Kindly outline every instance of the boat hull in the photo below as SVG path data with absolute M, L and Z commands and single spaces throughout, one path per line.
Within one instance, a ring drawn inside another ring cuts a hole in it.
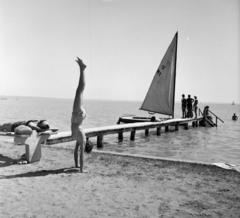
M 134 116 L 122 116 L 120 117 L 119 118 L 117 124 L 124 123 L 131 123 L 146 122 L 156 122 L 164 120 L 166 120 L 165 118 L 159 119 L 154 116 L 150 117 L 146 117 Z
M 127 116 L 126 116 L 123 116 L 119 117 L 117 124 L 124 123 L 129 123 L 144 122 L 150 122 L 150 118 L 144 117 Z

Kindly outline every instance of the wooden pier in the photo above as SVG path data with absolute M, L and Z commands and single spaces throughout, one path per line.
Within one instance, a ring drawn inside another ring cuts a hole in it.
M 135 140 L 135 137 L 136 131 L 141 130 L 145 130 L 145 134 L 146 138 L 149 134 L 149 129 L 156 129 L 156 134 L 160 136 L 162 132 L 161 129 L 164 129 L 165 132 L 168 132 L 170 126 L 174 127 L 175 132 L 179 129 L 179 126 L 184 126 L 184 129 L 188 129 L 190 125 L 193 127 L 198 127 L 199 125 L 199 121 L 202 120 L 202 116 L 198 118 L 187 118 L 183 119 L 181 118 L 175 119 L 171 119 L 159 122 L 144 122 L 140 123 L 122 124 L 107 126 L 101 127 L 97 127 L 84 129 L 85 134 L 87 139 L 93 137 L 97 137 L 97 147 L 102 149 L 103 145 L 103 141 L 104 135 L 117 134 L 118 134 L 118 139 L 120 143 L 123 139 L 123 133 L 126 132 L 130 132 L 130 140 Z M 54 144 L 72 141 L 74 141 L 74 140 L 71 136 L 71 131 L 67 131 L 65 132 L 60 132 L 51 136 L 47 141 L 47 144 Z

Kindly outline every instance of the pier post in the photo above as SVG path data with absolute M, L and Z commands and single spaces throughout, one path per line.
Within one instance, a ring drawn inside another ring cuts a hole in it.
M 189 127 L 188 123 L 185 123 L 184 125 L 184 129 L 187 130 L 189 129 Z
M 178 131 L 179 129 L 179 123 L 176 123 L 175 126 L 175 131 Z
M 159 137 L 161 134 L 161 126 L 158 126 L 156 131 L 157 131 L 156 133 Z
M 195 125 L 196 123 L 196 127 L 200 126 L 199 125 L 199 123 L 197 119 Z
M 149 136 L 149 129 L 145 129 L 145 135 L 146 137 Z
M 98 135 L 97 138 L 97 148 L 103 148 L 103 135 Z
M 135 140 L 135 134 L 136 130 L 134 128 L 132 131 L 131 129 L 130 140 L 133 141 Z
M 120 131 L 118 134 L 118 141 L 121 142 L 123 141 L 123 131 Z
M 168 132 L 169 130 L 169 126 L 165 126 L 165 132 Z

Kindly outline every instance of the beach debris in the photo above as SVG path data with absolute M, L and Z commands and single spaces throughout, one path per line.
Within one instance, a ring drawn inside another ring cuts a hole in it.
M 230 170 L 234 170 L 240 172 L 240 165 L 231 164 L 227 163 L 220 162 L 218 163 L 213 163 L 213 165 L 217 166 L 224 169 Z
M 85 152 L 87 153 L 91 153 L 92 150 L 94 145 L 89 139 L 87 139 L 85 147 Z

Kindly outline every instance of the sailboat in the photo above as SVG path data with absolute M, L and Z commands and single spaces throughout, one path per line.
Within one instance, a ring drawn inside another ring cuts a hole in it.
M 118 121 L 118 123 L 148 122 L 149 121 L 160 121 L 152 114 L 156 113 L 170 116 L 174 118 L 175 94 L 176 71 L 177 55 L 178 32 L 176 32 L 166 52 L 161 61 L 159 66 L 156 71 L 151 84 L 146 95 L 144 100 L 140 108 L 140 109 L 148 112 L 151 116 L 147 117 L 131 116 L 121 116 Z

